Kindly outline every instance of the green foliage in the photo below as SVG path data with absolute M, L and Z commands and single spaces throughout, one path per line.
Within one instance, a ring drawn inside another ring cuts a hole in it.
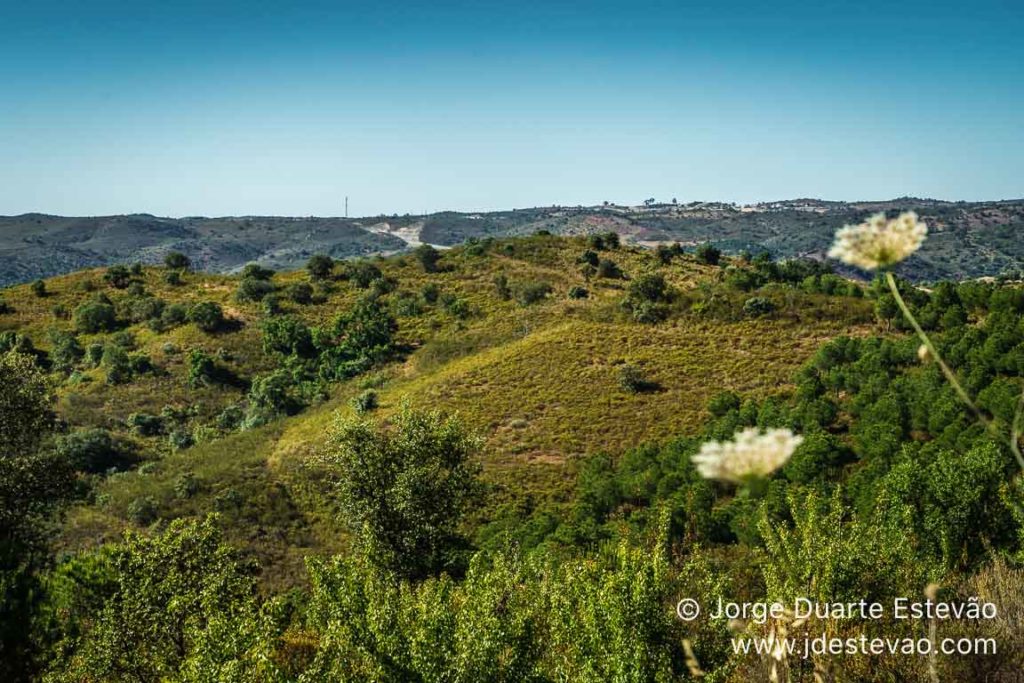
M 51 428 L 54 418 L 51 408 L 51 391 L 45 378 L 31 357 L 14 351 L 8 351 L 0 355 L 0 444 L 2 448 L 0 458 L 12 456 L 26 456 L 34 453 L 42 437 Z
M 48 294 L 45 281 L 38 279 L 33 281 L 30 287 L 32 292 L 36 297 L 40 298 L 44 298 Z
M 292 356 L 303 358 L 308 358 L 314 356 L 316 349 L 313 342 L 312 333 L 306 324 L 293 316 L 283 316 L 264 321 L 262 335 L 263 348 L 267 353 L 278 354 L 285 357 Z
M 609 279 L 620 279 L 624 277 L 624 274 L 618 265 L 610 259 L 605 258 L 600 261 L 597 267 L 596 272 L 597 277 Z
M 114 468 L 120 468 L 130 462 L 130 455 L 122 444 L 118 443 L 108 431 L 99 427 L 76 431 L 56 438 L 54 453 L 76 470 L 89 473 L 102 473 Z
M 709 243 L 703 243 L 697 247 L 694 254 L 699 262 L 714 266 L 719 265 L 721 257 L 721 251 Z
M 371 389 L 367 389 L 359 394 L 352 399 L 351 404 L 356 413 L 363 414 L 374 410 L 379 406 L 379 401 L 377 392 Z
M 589 291 L 585 288 L 577 285 L 570 288 L 567 294 L 570 299 L 577 299 L 575 300 L 585 299 L 589 298 Z
M 81 636 L 63 645 L 68 655 L 55 664 L 49 681 L 106 680 L 190 680 L 273 681 L 277 676 L 274 665 L 252 651 L 261 639 L 273 637 L 261 629 L 268 624 L 260 617 L 255 598 L 255 585 L 250 573 L 230 548 L 224 545 L 213 520 L 209 518 L 201 522 L 176 520 L 163 532 L 152 537 L 127 534 L 123 543 L 113 549 L 110 560 L 115 580 L 110 596 L 89 616 Z
M 753 297 L 746 300 L 743 305 L 743 312 L 747 315 L 753 317 L 758 317 L 770 314 L 775 310 L 774 304 L 769 300 L 763 297 Z
M 389 356 L 393 349 L 393 335 L 398 326 L 378 299 L 361 299 L 351 310 L 337 317 L 330 325 L 314 330 L 314 343 L 320 351 L 320 375 L 326 379 L 342 379 L 356 375 Z
M 504 301 L 511 299 L 512 295 L 512 291 L 507 277 L 503 272 L 494 277 L 493 282 L 498 298 Z
M 441 255 L 434 247 L 428 244 L 422 244 L 415 249 L 414 253 L 416 258 L 420 263 L 425 273 L 432 273 L 437 272 L 439 259 Z
M 298 409 L 300 402 L 295 395 L 292 377 L 286 371 L 276 371 L 269 374 L 260 376 L 254 379 L 248 395 L 249 406 L 244 423 L 246 427 L 256 427 L 267 423 L 277 418 L 294 412 Z
M 270 294 L 276 291 L 274 284 L 263 278 L 251 277 L 245 277 L 241 280 L 235 293 L 235 299 L 239 302 L 255 302 L 260 301 Z
M 104 346 L 100 367 L 104 368 L 106 383 L 112 385 L 124 384 L 131 381 L 133 372 L 131 361 L 127 352 L 121 346 L 114 344 L 108 344 Z
M 348 276 L 351 282 L 358 288 L 363 289 L 369 288 L 372 282 L 382 277 L 382 273 L 379 267 L 370 261 L 365 260 L 361 260 L 349 264 L 347 270 Z
M 166 268 L 175 271 L 188 271 L 191 267 L 191 260 L 184 254 L 177 251 L 169 251 L 164 258 L 164 264 Z
M 131 281 L 131 273 L 127 267 L 119 265 L 109 267 L 105 272 L 103 279 L 111 286 L 118 289 L 126 289 Z
M 288 298 L 295 303 L 302 305 L 306 305 L 311 303 L 313 299 L 313 289 L 311 285 L 303 282 L 299 282 L 288 286 L 285 292 Z
M 115 307 L 106 298 L 100 298 L 82 304 L 74 310 L 74 320 L 76 329 L 81 332 L 90 334 L 113 331 L 118 324 Z
M 456 532 L 460 517 L 479 490 L 476 481 L 477 467 L 469 459 L 479 444 L 465 430 L 458 420 L 435 412 L 416 412 L 407 407 L 396 417 L 393 432 L 371 422 L 359 420 L 343 420 L 336 424 L 324 462 L 336 479 L 336 488 L 343 519 L 356 536 L 364 552 L 377 565 L 405 576 L 420 577 L 457 565 L 460 542 Z
M 632 364 L 625 364 L 620 367 L 618 372 L 619 384 L 622 388 L 631 393 L 638 393 L 655 389 L 657 385 L 646 378 L 641 368 Z
M 333 259 L 329 256 L 322 254 L 317 254 L 310 257 L 306 265 L 307 272 L 311 280 L 318 281 L 326 280 L 330 279 L 333 274 L 335 264 Z
M 191 349 L 188 354 L 188 384 L 192 387 L 208 386 L 215 383 L 218 378 L 218 371 L 215 359 L 202 349 Z
M 543 282 L 527 282 L 519 285 L 516 292 L 516 298 L 521 305 L 526 306 L 542 301 L 547 298 L 552 291 L 552 287 L 549 283 Z
M 211 301 L 204 301 L 194 304 L 188 311 L 188 321 L 194 324 L 201 330 L 208 333 L 213 333 L 218 331 L 224 326 L 225 322 L 223 311 L 220 305 Z

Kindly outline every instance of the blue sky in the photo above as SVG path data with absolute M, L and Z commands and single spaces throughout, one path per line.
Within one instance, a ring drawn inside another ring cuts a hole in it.
M 0 215 L 36 211 L 74 215 L 144 212 L 171 216 L 244 214 L 341 215 L 346 194 L 352 215 L 661 199 L 751 201 L 808 196 L 835 199 L 887 198 L 908 195 L 961 199 L 1024 197 L 1024 2 L 707 2 L 405 2 L 24 2 L 0 2 Z

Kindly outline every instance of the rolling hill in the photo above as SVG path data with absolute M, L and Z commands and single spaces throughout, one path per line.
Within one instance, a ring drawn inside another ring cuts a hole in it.
M 802 199 L 741 206 L 720 203 L 650 204 L 641 206 L 551 207 L 480 213 L 443 212 L 424 216 L 379 216 L 354 219 L 319 217 L 290 218 L 284 217 L 160 218 L 143 214 L 122 216 L 74 218 L 35 214 L 0 217 L 0 286 L 116 263 L 158 263 L 168 250 L 185 252 L 200 269 L 216 273 L 232 273 L 251 261 L 279 269 L 297 269 L 315 252 L 341 258 L 400 252 L 422 242 L 451 247 L 472 238 L 521 236 L 544 230 L 564 236 L 616 231 L 628 242 L 643 245 L 678 242 L 687 246 L 709 241 L 732 253 L 768 251 L 776 259 L 801 256 L 823 259 L 836 227 L 861 220 L 872 212 L 915 209 L 929 222 L 933 234 L 923 250 L 900 268 L 903 275 L 917 281 L 995 275 L 1024 268 L 1024 240 L 1020 239 L 1024 218 L 1024 201 L 956 202 L 904 198 L 887 201 L 849 203 Z

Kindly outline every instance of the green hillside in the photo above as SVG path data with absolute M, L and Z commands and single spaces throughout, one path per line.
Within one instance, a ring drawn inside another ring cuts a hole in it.
M 388 292 L 380 295 L 397 321 L 395 356 L 358 376 L 326 385 L 300 409 L 256 429 L 236 433 L 219 416 L 244 404 L 254 379 L 275 369 L 283 360 L 262 348 L 263 322 L 288 317 L 321 326 L 374 290 L 343 278 L 346 266 L 338 266 L 332 279 L 314 282 L 311 301 L 299 304 L 289 298 L 290 289 L 311 279 L 305 271 L 275 274 L 271 281 L 281 301 L 271 316 L 264 301 L 238 301 L 242 277 L 187 273 L 179 285 L 165 282 L 166 268 L 145 267 L 120 289 L 105 282 L 102 269 L 45 280 L 45 296 L 36 296 L 26 284 L 2 292 L 11 311 L 0 317 L 0 330 L 24 337 L 42 354 L 53 353 L 55 332 L 74 335 L 82 349 L 129 340 L 129 356 L 148 359 L 153 368 L 111 385 L 103 360 L 91 368 L 87 356 L 58 381 L 58 412 L 68 432 L 89 428 L 109 430 L 136 462 L 123 473 L 99 478 L 93 502 L 73 509 L 60 544 L 68 550 L 116 537 L 129 523 L 131 506 L 152 497 L 155 517 L 168 518 L 224 506 L 222 499 L 240 493 L 244 501 L 227 523 L 259 553 L 266 573 L 276 574 L 275 563 L 343 542 L 308 483 L 304 466 L 339 412 L 351 415 L 350 399 L 372 387 L 384 417 L 406 402 L 458 412 L 486 441 L 481 455 L 486 479 L 497 487 L 494 500 L 560 495 L 571 485 L 575 459 L 598 452 L 620 453 L 637 444 L 695 432 L 707 417 L 707 399 L 724 390 L 764 396 L 783 392 L 793 371 L 825 340 L 841 334 L 865 334 L 872 328 L 869 302 L 802 292 L 765 292 L 780 305 L 771 317 L 742 314 L 743 293 L 701 294 L 697 283 L 723 278 L 723 267 L 704 264 L 691 255 L 676 255 L 665 265 L 651 251 L 633 247 L 592 252 L 617 263 L 623 277 L 584 276 L 578 260 L 589 248 L 587 239 L 541 236 L 460 247 L 444 253 L 435 272 L 426 272 L 413 255 L 374 259 Z M 129 319 L 131 308 L 147 298 L 191 308 L 204 301 L 219 304 L 226 319 L 220 329 L 206 333 L 190 322 L 170 328 Z M 631 283 L 646 272 L 663 275 L 674 299 L 664 304 L 666 320 L 654 325 L 635 322 L 622 307 Z M 120 314 L 115 331 L 81 333 L 74 313 L 99 295 L 107 296 Z M 197 385 L 189 383 L 189 355 L 198 350 L 208 355 L 227 379 Z M 694 314 L 702 296 L 733 298 L 737 311 Z M 632 393 L 620 385 L 624 366 L 636 367 L 653 388 Z M 173 482 L 190 473 L 200 482 L 199 495 L 179 500 Z M 534 303 L 524 304 L 522 291 L 539 283 L 552 288 Z M 160 423 L 150 433 L 140 425 L 140 414 Z M 494 282 L 501 275 L 509 281 L 506 300 Z M 568 298 L 572 287 L 587 288 L 587 299 Z
M 41 668 L 80 673 L 116 656 L 93 621 L 110 619 L 136 571 L 147 591 L 170 560 L 175 594 L 213 600 L 226 580 L 247 596 L 224 613 L 203 606 L 184 627 L 192 644 L 171 660 L 215 672 L 201 657 L 244 655 L 248 681 L 267 680 L 266 664 L 285 680 L 442 680 L 444 667 L 495 663 L 504 672 L 516 670 L 508 657 L 525 657 L 533 680 L 607 680 L 618 665 L 648 681 L 693 670 L 682 641 L 723 681 L 765 680 L 763 663 L 729 657 L 727 624 L 704 620 L 687 626 L 668 609 L 680 596 L 817 596 L 821 600 L 917 593 L 932 580 L 954 595 L 991 594 L 991 581 L 1020 585 L 1020 497 L 1012 454 L 975 423 L 934 365 L 922 364 L 898 307 L 880 283 L 855 284 L 814 261 L 731 258 L 706 245 L 692 251 L 623 245 L 611 234 L 568 237 L 541 233 L 357 261 L 311 260 L 307 269 L 277 273 L 252 264 L 235 276 L 193 272 L 179 255 L 163 266 L 115 267 L 78 272 L 0 291 L 0 359 L 27 359 L 55 396 L 56 426 L 39 450 L 73 472 L 58 525 L 48 536 L 32 639 L 44 643 Z M 903 282 L 904 295 L 997 432 L 1010 433 L 1024 372 L 1024 292 L 1012 282 L 963 282 L 916 289 Z M 786 466 L 761 488 L 717 484 L 699 476 L 690 458 L 705 440 L 725 440 L 748 427 L 793 429 L 804 440 Z M 356 538 L 377 523 L 372 500 L 390 475 L 361 459 L 372 452 L 469 460 L 406 472 L 387 494 L 406 520 L 389 543 L 407 543 L 406 528 L 431 525 L 408 499 L 450 510 L 429 538 L 442 555 L 380 555 Z M 499 637 L 502 655 L 452 654 L 472 644 L 459 629 L 477 632 L 507 606 L 514 616 Z M 859 658 L 844 663 L 849 680 L 888 680 Z M 416 654 L 419 642 L 447 653 L 436 671 Z M 906 666 L 907 680 L 927 681 L 920 665 L 886 660 L 889 673 Z M 1012 650 L 993 667 L 1017 666 L 1019 638 L 1005 636 Z M 227 628 L 228 640 L 208 641 L 192 629 Z M 452 424 L 421 415 L 436 408 L 456 417 Z M 454 622 L 430 626 L 424 615 L 450 615 Z M 885 622 L 898 634 L 918 625 Z M 378 609 L 405 617 L 375 621 Z M 464 680 L 498 680 L 477 670 Z M 515 635 L 520 626 L 549 636 Z

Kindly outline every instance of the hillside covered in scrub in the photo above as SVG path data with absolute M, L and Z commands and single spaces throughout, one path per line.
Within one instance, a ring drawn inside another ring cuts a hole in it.
M 932 363 L 922 362 L 897 303 L 880 282 L 852 282 L 818 260 L 724 255 L 703 231 L 695 247 L 627 244 L 615 229 L 565 237 L 544 231 L 529 236 L 437 239 L 460 244 L 348 261 L 303 253 L 304 268 L 279 271 L 241 257 L 237 274 L 202 272 L 194 254 L 164 249 L 159 258 L 70 273 L 0 290 L 0 350 L 5 362 L 5 471 L 9 484 L 2 518 L 13 544 L 4 550 L 3 663 L 7 676 L 54 680 L 650 681 L 683 679 L 702 669 L 730 681 L 765 680 L 765 661 L 730 654 L 728 623 L 675 619 L 674 602 L 683 596 L 848 599 L 921 593 L 933 581 L 950 597 L 993 593 L 992 584 L 1022 586 L 1023 500 L 1011 451 L 977 424 Z M 1024 378 L 1024 289 L 1009 280 L 941 282 L 923 290 L 901 280 L 902 293 L 991 423 L 1010 432 Z M 703 479 L 689 460 L 701 445 L 749 427 L 793 429 L 803 441 L 787 465 L 756 493 Z M 804 662 L 803 674 L 820 665 L 830 680 L 928 680 L 923 657 Z M 976 626 L 1001 638 L 999 657 L 942 661 L 950 681 L 1017 670 L 1024 656 L 1024 638 L 1003 621 Z M 35 390 L 52 399 L 52 415 L 30 412 Z M 886 624 L 893 633 L 913 634 L 917 624 Z M 681 238 L 666 222 L 664 242 Z
M 476 213 L 442 212 L 426 215 L 383 215 L 358 218 L 245 216 L 168 218 L 143 214 L 90 217 L 68 217 L 39 214 L 0 217 L 0 286 L 96 267 L 131 263 L 158 264 L 168 251 L 184 252 L 198 270 L 219 273 L 236 272 L 250 262 L 280 270 L 297 270 L 315 253 L 344 258 L 409 251 L 422 243 L 448 247 L 474 239 L 526 236 L 542 230 L 561 235 L 584 235 L 615 231 L 624 242 L 649 246 L 679 242 L 687 247 L 707 242 L 731 254 L 768 252 L 776 259 L 806 257 L 822 260 L 835 230 L 847 223 L 858 223 L 873 212 L 915 209 L 931 227 L 932 236 L 922 251 L 899 268 L 902 276 L 915 281 L 993 276 L 1024 271 L 1024 248 L 1018 234 L 1024 226 L 1024 201 L 962 202 L 906 198 L 888 201 L 843 202 L 801 199 L 738 206 L 719 202 L 657 203 L 653 198 L 638 206 L 605 205 L 589 207 L 545 207 Z

